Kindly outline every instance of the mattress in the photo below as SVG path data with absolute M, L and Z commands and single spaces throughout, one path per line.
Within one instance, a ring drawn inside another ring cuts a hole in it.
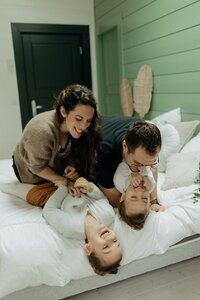
M 61 292 L 69 286 L 69 296 L 79 291 L 87 290 L 85 282 L 93 282 L 93 288 L 129 277 L 133 274 L 137 274 L 137 270 L 131 270 L 129 266 L 134 262 L 139 263 L 145 259 L 149 260 L 149 269 L 152 269 L 151 262 L 151 257 L 161 257 L 170 247 L 171 251 L 175 251 L 170 246 L 176 244 L 185 238 L 200 232 L 200 206 L 199 202 L 194 202 L 193 197 L 194 190 L 198 187 L 196 184 L 186 186 L 174 189 L 163 191 L 159 189 L 165 178 L 164 173 L 159 173 L 158 185 L 160 202 L 166 207 L 166 211 L 157 213 L 152 211 L 149 215 L 143 229 L 139 231 L 134 230 L 122 221 L 116 211 L 114 229 L 119 239 L 123 249 L 123 258 L 121 263 L 121 267 L 117 275 L 107 275 L 103 278 L 95 274 L 88 262 L 83 250 L 83 242 L 77 240 L 65 239 L 46 223 L 42 216 L 42 209 L 38 207 L 33 207 L 24 200 L 25 189 L 23 184 L 20 184 L 20 189 L 12 169 L 11 160 L 0 160 L 0 255 L 1 259 L 0 268 L 0 278 L 4 278 L 0 282 L 0 297 L 7 299 L 6 295 L 11 295 L 17 291 L 21 291 L 23 296 L 23 289 L 44 286 L 49 292 L 53 287 Z M 49 293 L 48 299 L 59 299 Z M 173 247 L 178 250 L 179 244 Z M 157 262 L 162 266 L 158 258 Z M 188 241 L 185 245 L 189 245 Z

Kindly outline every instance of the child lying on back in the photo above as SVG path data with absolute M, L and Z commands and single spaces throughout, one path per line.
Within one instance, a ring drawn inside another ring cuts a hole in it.
M 58 189 L 50 196 L 43 209 L 43 215 L 47 222 L 56 230 L 65 237 L 68 238 L 79 239 L 85 241 L 85 252 L 95 272 L 100 275 L 104 275 L 107 273 L 116 273 L 122 257 L 122 249 L 118 239 L 114 232 L 111 229 L 115 219 L 115 214 L 113 208 L 98 187 L 81 176 L 74 182 L 74 187 L 81 192 L 81 197 L 74 197 L 68 193 L 68 189 L 65 181 L 57 181 Z
M 114 176 L 114 183 L 116 187 L 122 194 L 120 199 L 120 203 L 118 208 L 120 214 L 122 218 L 127 224 L 135 229 L 139 230 L 143 228 L 146 219 L 150 210 L 150 209 L 156 211 L 156 212 L 165 210 L 163 209 L 165 208 L 157 203 L 157 199 L 151 200 L 150 196 L 153 190 L 155 189 L 156 183 L 152 173 L 150 167 L 146 166 L 143 171 L 137 172 L 132 172 L 129 167 L 125 162 L 119 163 L 119 165 Z

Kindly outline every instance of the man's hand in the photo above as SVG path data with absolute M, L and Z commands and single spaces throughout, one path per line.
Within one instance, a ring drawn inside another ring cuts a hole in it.
M 165 211 L 165 207 L 161 205 L 157 204 L 152 204 L 150 208 L 152 210 L 156 212 L 161 212 Z

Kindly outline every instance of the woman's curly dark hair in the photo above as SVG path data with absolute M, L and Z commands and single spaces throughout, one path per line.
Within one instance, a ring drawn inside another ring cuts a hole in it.
M 77 105 L 87 105 L 91 106 L 94 110 L 94 115 L 90 125 L 87 132 L 82 133 L 81 137 L 77 139 L 73 138 L 69 133 L 69 135 L 71 142 L 71 156 L 75 167 L 80 176 L 83 176 L 90 180 L 94 179 L 96 177 L 97 163 L 97 152 L 101 136 L 101 123 L 99 115 L 97 109 L 97 104 L 93 94 L 91 90 L 84 86 L 77 84 L 72 85 L 68 86 L 60 92 L 54 104 L 56 111 L 59 123 L 62 123 L 64 118 L 63 117 L 60 110 L 62 105 L 67 113 L 74 110 Z

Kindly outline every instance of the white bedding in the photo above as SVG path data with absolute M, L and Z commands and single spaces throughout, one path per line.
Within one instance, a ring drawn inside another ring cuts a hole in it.
M 10 194 L 0 193 L 0 279 L 0 294 L 0 298 L 15 291 L 23 289 L 27 287 L 40 285 L 44 284 L 52 286 L 63 286 L 71 280 L 91 276 L 99 276 L 94 274 L 84 254 L 81 242 L 73 240 L 67 240 L 63 238 L 48 225 L 42 217 L 42 209 L 37 207 L 33 207 L 17 196 L 11 195 L 17 193 L 20 197 L 24 198 L 25 190 L 23 185 L 18 184 L 13 173 L 10 160 L 2 160 L 0 163 L 0 189 L 11 193 Z M 118 215 L 116 214 L 114 229 L 120 240 L 124 252 L 122 265 L 126 264 L 134 260 L 148 256 L 152 254 L 162 254 L 173 244 L 194 233 L 200 233 L 200 202 L 193 203 L 193 192 L 197 185 L 190 185 L 190 186 L 164 191 L 159 191 L 160 202 L 167 207 L 166 211 L 158 213 L 152 212 L 149 215 L 144 227 L 141 231 L 135 231 L 119 219 Z M 159 188 L 164 180 L 164 174 L 159 173 Z M 5 184 L 13 182 L 12 189 L 10 184 Z

